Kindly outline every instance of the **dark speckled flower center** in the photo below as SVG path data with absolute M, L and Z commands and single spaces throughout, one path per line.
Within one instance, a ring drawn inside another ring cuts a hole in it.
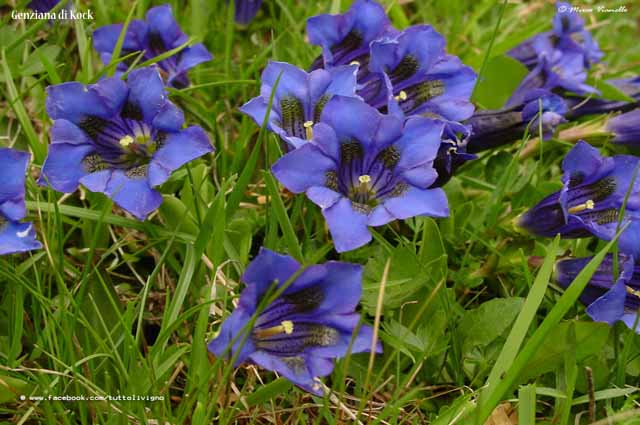
M 265 309 L 257 319 L 251 335 L 253 342 L 257 348 L 282 357 L 294 357 L 310 347 L 327 346 L 335 345 L 339 339 L 339 332 L 332 327 L 313 321 L 310 315 L 320 306 L 324 299 L 324 293 L 320 285 L 315 285 L 290 294 L 286 294 L 280 297 Z
M 285 131 L 288 136 L 296 137 L 305 140 L 310 140 L 312 137 L 312 126 L 321 119 L 320 117 L 325 105 L 330 99 L 330 95 L 322 95 L 312 107 L 311 113 L 307 114 L 301 100 L 292 96 L 283 97 L 280 101 L 280 111 L 281 119 L 280 126 Z
M 146 176 L 146 167 L 154 153 L 165 143 L 166 134 L 155 130 L 143 121 L 140 110 L 128 102 L 123 108 L 120 115 L 108 120 L 92 116 L 87 117 L 78 125 L 92 140 L 95 151 L 84 158 L 83 163 L 87 172 L 94 172 L 109 168 L 124 169 L 130 177 Z
M 395 167 L 400 159 L 400 154 L 394 146 L 390 146 L 373 155 L 366 155 L 363 148 L 359 141 L 348 141 L 341 144 L 339 169 L 335 171 L 330 171 L 326 174 L 325 185 L 329 188 L 341 193 L 351 201 L 354 209 L 364 213 L 368 213 L 387 198 L 399 196 L 407 189 L 407 185 L 396 176 L 394 172 Z
M 430 100 L 443 94 L 444 94 L 445 90 L 444 82 L 440 80 L 427 80 L 413 85 L 395 93 L 395 97 L 404 112 L 409 113 Z
M 607 205 L 606 201 L 616 191 L 616 183 L 614 178 L 610 177 L 606 177 L 590 184 L 583 184 L 584 176 L 576 174 L 571 176 L 569 180 L 566 206 L 568 213 L 580 216 L 584 220 L 588 222 L 595 222 L 599 224 L 607 224 L 618 220 L 618 209 Z
M 414 75 L 417 71 L 419 67 L 419 63 L 417 59 L 411 55 L 406 55 L 400 62 L 393 71 L 389 72 L 389 77 L 392 83 L 395 85 L 403 81 L 408 79 Z

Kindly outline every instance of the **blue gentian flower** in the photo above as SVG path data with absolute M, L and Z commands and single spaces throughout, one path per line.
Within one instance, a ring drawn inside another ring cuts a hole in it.
M 640 161 L 637 157 L 629 155 L 618 155 L 611 157 L 601 157 L 597 149 L 581 141 L 567 154 L 562 164 L 564 175 L 562 179 L 564 185 L 563 189 L 548 196 L 521 217 L 519 225 L 536 235 L 550 237 L 559 234 L 563 237 L 570 238 L 584 237 L 592 235 L 604 240 L 611 240 L 615 235 L 618 228 L 619 212 L 629 189 L 634 172 Z M 622 224 L 630 223 L 618 240 L 618 245 L 621 251 L 632 255 L 640 255 L 640 179 L 636 179 L 627 202 Z
M 42 170 L 40 184 L 49 184 L 56 190 L 63 192 L 74 192 L 80 183 L 91 191 L 104 193 L 126 210 L 142 221 L 163 202 L 161 194 L 153 188 L 165 182 L 173 171 L 184 164 L 213 150 L 203 129 L 197 125 L 183 129 L 184 118 L 182 112 L 168 100 L 161 77 L 156 68 L 143 68 L 130 73 L 127 82 L 115 77 L 101 80 L 95 84 L 86 86 L 76 81 L 47 87 L 46 110 L 54 122 L 51 132 L 51 146 Z
M 568 110 L 566 103 L 562 97 L 543 90 L 531 90 L 522 104 L 498 110 L 485 110 L 477 112 L 465 123 L 472 127 L 472 134 L 468 141 L 467 148 L 469 152 L 479 152 L 508 144 L 521 139 L 528 127 L 530 135 L 537 135 L 541 121 L 544 140 L 550 138 L 558 125 L 566 121 L 564 117 Z
M 571 51 L 579 53 L 582 57 L 584 67 L 589 69 L 592 64 L 600 61 L 603 55 L 597 43 L 584 27 L 584 22 L 580 15 L 566 2 L 557 2 L 556 6 L 558 11 L 553 19 L 553 27 L 552 31 L 541 33 L 523 42 L 508 52 L 510 56 L 518 60 L 530 69 L 534 68 L 538 65 L 541 56 L 549 56 L 555 50 L 560 52 Z
M 444 53 L 445 42 L 443 37 L 428 25 L 417 25 L 407 29 L 396 36 L 384 38 L 371 43 L 371 57 L 369 65 L 370 70 L 384 75 L 384 87 L 380 88 L 376 80 L 363 86 L 357 93 L 368 103 L 377 108 L 388 107 L 389 112 L 408 116 L 423 114 L 435 115 L 449 121 L 462 121 L 472 116 L 475 107 L 470 100 L 477 76 L 471 68 L 462 64 L 458 57 Z
M 386 34 L 395 32 L 382 6 L 373 0 L 356 0 L 346 13 L 336 15 L 324 14 L 312 17 L 307 20 L 307 32 L 310 43 L 322 47 L 322 56 L 314 61 L 311 70 L 322 68 L 329 68 L 339 65 L 346 65 L 356 62 L 360 65 L 361 72 L 366 72 L 366 66 L 369 60 L 369 46 L 372 41 Z
M 246 25 L 250 23 L 254 18 L 258 12 L 262 4 L 263 0 L 234 0 L 235 10 L 235 22 L 242 25 Z
M 588 98 L 576 96 L 567 96 L 566 99 L 570 109 L 567 117 L 573 120 L 579 117 L 587 115 L 602 114 L 613 112 L 627 112 L 640 106 L 640 76 L 637 76 L 629 78 L 613 79 L 607 81 L 607 83 L 614 86 L 635 101 L 630 101 L 610 100 L 593 97 Z
M 325 107 L 320 122 L 314 126 L 312 142 L 286 154 L 272 167 L 273 173 L 286 188 L 295 193 L 305 192 L 312 201 L 321 207 L 338 253 L 352 250 L 369 242 L 372 237 L 367 226 L 380 226 L 397 219 L 403 219 L 422 215 L 436 217 L 448 217 L 448 206 L 446 197 L 442 189 L 428 189 L 438 177 L 432 165 L 439 149 L 443 130 L 443 123 L 422 117 L 413 117 L 405 121 L 396 116 L 382 114 L 359 99 L 335 96 Z
M 472 131 L 471 127 L 457 122 L 446 122 L 435 119 L 436 122 L 441 121 L 444 125 L 442 139 L 433 166 L 438 175 L 437 179 L 433 182 L 430 188 L 441 187 L 449 181 L 457 169 L 466 162 L 477 158 L 476 154 L 467 153 L 467 147 Z
M 174 18 L 170 5 L 163 5 L 149 9 L 146 14 L 146 21 L 138 20 L 131 21 L 127 29 L 120 56 L 124 56 L 134 52 L 142 52 L 142 61 L 148 60 L 182 45 L 189 40 L 187 35 L 183 33 Z M 185 48 L 176 54 L 162 60 L 157 63 L 166 78 L 169 85 L 178 88 L 182 88 L 189 85 L 187 74 L 188 70 L 201 63 L 211 60 L 212 56 L 201 42 L 192 46 Z M 97 28 L 93 34 L 93 41 L 95 49 L 100 53 L 100 58 L 105 65 L 109 63 L 119 36 L 123 28 L 123 24 L 113 24 Z M 133 58 L 126 63 L 120 62 L 117 69 L 124 72 L 132 62 Z
M 23 252 L 42 248 L 41 244 L 36 239 L 36 235 L 32 223 L 20 223 L 26 214 L 25 197 L 25 176 L 30 154 L 8 148 L 0 148 L 0 255 Z
M 616 116 L 608 120 L 606 127 L 607 130 L 613 134 L 611 141 L 617 144 L 622 144 L 632 146 L 640 146 L 640 109 L 635 109 L 635 110 L 622 114 Z
M 638 310 L 640 306 L 640 265 L 635 263 L 633 257 L 624 255 L 619 255 L 619 274 L 614 283 L 613 255 L 609 254 L 604 259 L 597 269 L 580 297 L 581 302 L 587 306 L 586 312 L 594 321 L 605 322 L 612 326 L 616 321 L 621 321 L 632 330 L 636 323 Z M 556 265 L 556 274 L 559 284 L 566 289 L 592 258 L 591 258 L 569 259 L 559 261 Z M 636 332 L 640 332 L 640 326 L 636 325 Z
M 568 51 L 561 53 L 557 50 L 548 55 L 542 55 L 539 62 L 533 70 L 527 75 L 516 89 L 508 101 L 505 106 L 508 107 L 523 103 L 526 98 L 530 95 L 531 91 L 540 89 L 548 91 L 557 91 L 561 92 L 565 91 L 577 94 L 595 94 L 599 92 L 596 89 L 586 84 L 587 74 L 586 70 L 583 64 L 583 55 L 575 51 Z
M 349 96 L 355 96 L 357 66 L 341 66 L 332 68 L 328 70 L 320 69 L 308 73 L 290 64 L 283 62 L 270 62 L 264 70 L 262 76 L 261 94 L 241 107 L 241 111 L 253 118 L 258 125 L 262 125 L 269 105 L 269 100 L 275 87 L 274 97 L 267 124 L 267 128 L 277 134 L 293 147 L 297 148 L 310 138 L 311 130 L 314 123 L 319 121 L 323 109 L 326 104 L 334 95 Z
M 288 286 L 281 295 L 259 313 L 251 329 L 245 329 L 267 291 L 273 285 L 280 289 L 301 267 L 292 257 L 278 254 L 262 247 L 259 255 L 249 264 L 241 280 L 247 285 L 241 295 L 237 308 L 222 324 L 219 335 L 207 346 L 215 356 L 237 355 L 236 366 L 244 362 L 250 362 L 278 373 L 300 387 L 317 395 L 323 395 L 316 378 L 329 375 L 333 369 L 333 359 L 345 356 L 350 349 L 353 354 L 371 350 L 373 334 L 370 326 L 362 325 L 354 339 L 353 334 L 360 320 L 359 314 L 355 313 L 362 291 L 362 269 L 360 265 L 334 261 L 308 267 Z M 382 352 L 382 346 L 378 344 L 375 351 Z

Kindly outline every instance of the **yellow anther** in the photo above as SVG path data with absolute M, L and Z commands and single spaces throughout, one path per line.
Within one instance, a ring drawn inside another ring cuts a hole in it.
M 408 98 L 407 93 L 403 90 L 402 89 L 396 97 L 395 95 L 395 99 L 399 101 L 404 101 Z
M 568 209 L 569 214 L 573 214 L 586 210 L 590 210 L 594 209 L 595 205 L 594 201 L 592 200 L 587 200 L 585 203 L 577 205 Z
M 303 123 L 303 125 L 305 129 L 306 137 L 307 140 L 311 140 L 313 136 L 313 131 L 312 126 L 313 128 L 314 122 L 312 121 L 307 121 Z
M 360 175 L 358 178 L 359 182 L 362 184 L 367 184 L 371 181 L 371 177 L 369 175 L 365 174 L 366 175 Z
M 130 135 L 126 135 L 119 140 L 119 143 L 121 146 L 126 148 L 126 147 L 135 142 L 135 140 Z
M 640 298 L 640 291 L 638 290 L 636 290 L 628 286 L 625 286 L 626 290 L 626 292 L 639 298 Z
M 288 320 L 286 320 L 281 322 L 281 326 L 283 327 L 285 333 L 287 334 L 291 334 L 293 331 L 294 326 L 292 321 Z
M 279 325 L 264 329 L 258 329 L 253 331 L 254 335 L 258 338 L 266 338 L 272 336 L 278 335 L 283 333 L 288 335 L 292 333 L 294 329 L 294 325 L 292 321 L 288 320 L 284 320 Z
M 348 65 L 355 65 L 359 66 L 361 65 L 359 61 L 355 60 L 349 63 L 351 64 Z

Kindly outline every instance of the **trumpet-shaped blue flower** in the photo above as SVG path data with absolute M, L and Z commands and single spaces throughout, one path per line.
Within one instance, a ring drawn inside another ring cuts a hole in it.
M 578 52 L 582 57 L 583 66 L 588 69 L 592 64 L 600 61 L 603 55 L 597 43 L 584 27 L 584 21 L 577 12 L 570 4 L 559 1 L 556 5 L 558 11 L 553 19 L 553 27 L 552 31 L 541 33 L 523 42 L 508 52 L 509 55 L 518 60 L 531 69 L 535 68 L 538 64 L 541 56 L 548 56 L 555 51 L 562 53 L 566 51 Z
M 388 37 L 372 42 L 369 69 L 373 72 L 384 75 L 384 86 L 380 88 L 376 79 L 361 88 L 357 93 L 368 103 L 377 108 L 388 107 L 389 112 L 407 115 L 431 114 L 452 121 L 462 121 L 472 116 L 475 107 L 470 100 L 477 76 L 471 68 L 465 65 L 455 56 L 446 54 L 444 38 L 431 27 L 427 25 L 419 25 L 408 28 L 395 37 Z
M 30 157 L 28 153 L 6 148 L 0 148 L 0 255 L 23 252 L 41 248 L 41 244 L 36 239 L 32 223 L 21 223 L 20 220 L 26 216 L 25 197 L 25 175 Z
M 138 218 L 143 220 L 162 203 L 162 195 L 153 188 L 164 183 L 173 171 L 184 164 L 213 150 L 203 129 L 197 125 L 182 129 L 184 121 L 183 112 L 168 100 L 161 77 L 155 68 L 143 68 L 130 73 L 126 83 L 118 78 L 106 78 L 95 84 L 86 86 L 76 81 L 47 87 L 46 110 L 54 122 L 51 132 L 51 146 L 42 170 L 40 184 L 49 184 L 55 189 L 62 192 L 74 192 L 80 183 L 91 191 L 104 193 L 126 210 Z
M 268 129 L 274 132 L 293 147 L 297 148 L 310 139 L 312 125 L 319 121 L 324 106 L 334 95 L 349 96 L 355 96 L 357 66 L 341 66 L 332 68 L 328 70 L 320 69 L 308 73 L 290 64 L 282 62 L 270 62 L 264 70 L 262 76 L 261 94 L 241 107 L 241 111 L 253 118 L 258 125 L 262 125 L 269 106 L 269 100 L 273 91 L 274 96 L 267 125 Z
M 632 146 L 640 146 L 640 109 L 635 109 L 635 110 L 616 116 L 608 120 L 606 127 L 609 132 L 613 133 L 613 137 L 611 141 L 618 144 L 622 144 Z
M 640 266 L 635 263 L 633 257 L 623 255 L 619 256 L 619 276 L 614 282 L 613 256 L 609 254 L 604 259 L 597 269 L 580 297 L 581 302 L 587 306 L 586 312 L 594 321 L 605 322 L 611 325 L 618 321 L 623 321 L 631 330 L 636 325 L 636 332 L 640 332 L 640 326 L 636 323 L 638 310 L 640 306 Z M 567 288 L 592 258 L 560 260 L 556 265 L 556 276 L 560 285 Z
M 141 51 L 143 61 L 152 59 L 187 42 L 189 38 L 182 31 L 173 17 L 171 8 L 168 4 L 149 9 L 146 14 L 146 21 L 138 20 L 131 21 L 127 29 L 121 51 L 121 56 Z M 187 71 L 197 65 L 213 58 L 202 43 L 198 43 L 160 61 L 157 64 L 167 79 L 169 85 L 178 88 L 189 86 Z M 100 53 L 101 60 L 107 65 L 110 61 L 119 36 L 123 28 L 123 24 L 113 24 L 97 28 L 93 34 L 93 41 L 95 49 Z M 126 62 L 119 62 L 118 71 L 126 71 L 133 58 Z
M 601 157 L 597 149 L 581 141 L 567 154 L 562 164 L 564 175 L 562 180 L 564 185 L 563 189 L 548 196 L 521 217 L 519 225 L 536 235 L 552 237 L 557 234 L 569 238 L 583 237 L 593 235 L 601 239 L 610 240 L 615 236 L 618 226 L 619 212 L 632 182 L 634 171 L 640 161 L 638 157 L 627 155 L 618 155 L 611 157 Z M 623 225 L 630 223 L 618 240 L 618 245 L 621 251 L 635 256 L 640 254 L 640 179 L 636 179 L 630 192 L 622 222 Z
M 248 266 L 242 278 L 246 286 L 234 311 L 223 323 L 218 336 L 208 344 L 209 351 L 218 356 L 236 356 L 236 365 L 245 362 L 250 362 L 278 373 L 302 388 L 317 395 L 322 395 L 321 388 L 316 381 L 317 377 L 328 376 L 333 369 L 333 359 L 345 356 L 350 347 L 352 354 L 371 350 L 373 334 L 370 326 L 362 324 L 357 335 L 353 336 L 360 319 L 355 310 L 361 297 L 362 287 L 362 266 L 354 264 L 331 261 L 324 264 L 307 267 L 289 284 L 281 295 L 259 312 L 253 325 L 249 330 L 250 321 L 271 285 L 281 288 L 302 267 L 292 257 L 278 254 L 262 247 L 259 254 Z M 382 347 L 378 343 L 376 351 L 381 353 Z
M 437 179 L 433 182 L 430 188 L 441 187 L 449 181 L 459 167 L 466 162 L 478 158 L 475 154 L 467 153 L 467 147 L 471 134 L 471 127 L 457 122 L 443 122 L 444 126 L 441 143 L 433 165 L 438 175 Z
M 521 139 L 528 127 L 530 134 L 537 135 L 541 123 L 543 139 L 549 139 L 559 124 L 565 122 L 564 116 L 567 112 L 567 106 L 562 97 L 543 90 L 532 90 L 523 104 L 499 110 L 486 110 L 477 112 L 465 123 L 472 127 L 472 134 L 468 141 L 467 148 L 468 152 L 478 152 L 508 144 Z
M 372 41 L 384 35 L 395 31 L 392 26 L 382 6 L 373 0 L 356 0 L 346 13 L 334 15 L 324 14 L 312 17 L 307 20 L 307 32 L 310 43 L 322 47 L 322 56 L 315 60 L 310 69 L 329 68 L 339 65 L 346 65 L 356 61 L 360 66 L 361 73 L 367 73 L 367 65 L 369 61 L 369 46 Z M 360 74 L 359 79 L 366 75 Z
M 252 21 L 258 12 L 262 4 L 263 0 L 234 0 L 235 10 L 235 19 L 236 23 L 243 25 L 247 25 Z
M 392 221 L 422 215 L 437 217 L 448 217 L 448 206 L 446 197 L 442 189 L 428 189 L 438 177 L 432 165 L 439 149 L 443 130 L 443 123 L 421 117 L 413 117 L 405 121 L 393 115 L 384 115 L 359 99 L 336 96 L 326 105 L 321 117 L 321 122 L 314 126 L 312 142 L 286 154 L 272 168 L 275 175 L 286 188 L 295 193 L 304 193 L 315 203 L 321 207 L 338 252 L 343 252 L 357 248 L 369 242 L 372 237 L 366 226 L 380 226 Z

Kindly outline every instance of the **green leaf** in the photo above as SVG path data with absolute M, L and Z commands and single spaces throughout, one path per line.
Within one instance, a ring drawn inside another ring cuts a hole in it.
M 536 409 L 536 383 L 520 387 L 518 394 L 519 395 L 518 410 L 518 421 L 519 425 L 535 425 Z
M 18 399 L 19 396 L 27 393 L 30 386 L 28 382 L 6 375 L 0 374 L 0 403 L 7 403 Z
M 265 403 L 273 399 L 277 396 L 288 392 L 292 386 L 291 382 L 284 378 L 279 378 L 261 387 L 257 391 L 247 396 L 246 401 L 249 406 Z
M 486 109 L 498 109 L 502 107 L 523 79 L 528 73 L 527 68 L 515 59 L 505 55 L 501 55 L 492 58 L 488 61 L 485 72 L 481 80 L 477 84 L 476 88 L 473 94 L 472 100 Z
M 617 87 L 601 79 L 597 79 L 592 76 L 587 78 L 587 84 L 591 85 L 600 91 L 600 98 L 608 100 L 615 101 L 636 102 L 636 100 L 626 94 Z
M 458 326 L 458 331 L 462 340 L 464 341 L 463 348 L 465 352 L 475 346 L 486 346 L 502 335 L 511 325 L 522 308 L 524 302 L 523 298 L 502 298 L 490 300 L 484 303 L 475 309 L 467 311 L 461 320 Z
M 417 291 L 425 286 L 430 282 L 431 278 L 421 265 L 416 254 L 409 248 L 402 245 L 391 250 L 391 264 L 386 285 L 383 304 L 385 308 L 397 308 Z M 379 289 L 380 281 L 388 256 L 387 252 L 382 252 L 369 260 L 365 266 L 363 281 L 363 292 L 362 303 L 370 312 L 374 314 Z
M 602 350 L 609 336 L 609 326 L 604 323 L 590 322 L 568 321 L 559 324 L 551 331 L 537 353 L 527 364 L 522 376 L 522 380 L 528 380 L 557 369 L 563 364 L 565 353 L 572 349 L 569 337 L 569 330 L 572 323 L 575 327 L 575 353 L 576 361 L 580 361 Z
M 268 191 L 271 197 L 271 206 L 273 209 L 276 216 L 285 240 L 290 254 L 300 262 L 304 259 L 301 248 L 290 220 L 288 216 L 278 188 L 278 186 L 271 172 L 264 172 L 263 174 Z
M 46 70 L 40 58 L 41 55 L 51 62 L 54 63 L 55 58 L 60 54 L 61 49 L 59 46 L 51 45 L 43 45 L 34 50 L 22 65 L 18 73 L 22 76 L 32 75 L 40 73 Z

